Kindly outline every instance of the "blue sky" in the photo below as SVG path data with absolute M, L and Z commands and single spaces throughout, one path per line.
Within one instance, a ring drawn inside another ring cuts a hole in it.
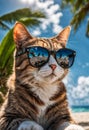
M 66 78 L 64 82 L 65 82 L 67 87 L 70 104 L 81 105 L 89 105 L 89 99 L 88 101 L 89 95 L 89 53 L 89 40 L 85 35 L 86 28 L 87 22 L 87 16 L 86 18 L 79 28 L 75 34 L 72 28 L 71 32 L 67 46 L 68 47 L 72 49 L 76 50 L 77 54 L 74 65 L 73 66 L 70 70 L 70 72 L 68 76 Z M 37 27 L 34 29 L 29 28 L 29 31 L 35 36 L 37 35 L 43 37 L 50 37 L 56 35 L 63 28 L 69 25 L 71 18 L 72 20 L 72 15 L 69 9 L 68 8 L 64 9 L 63 10 L 59 9 L 59 0 L 19 0 L 0 0 L 0 16 L 6 13 L 8 13 L 15 10 L 20 8 L 29 7 L 33 9 L 34 10 L 38 9 L 43 10 L 48 14 L 48 18 L 47 20 L 43 20 L 43 23 L 39 26 L 41 27 Z M 0 42 L 6 33 L 7 32 L 0 29 Z

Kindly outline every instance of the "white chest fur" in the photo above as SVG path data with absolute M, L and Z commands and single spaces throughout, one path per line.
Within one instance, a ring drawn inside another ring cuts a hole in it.
M 50 101 L 50 97 L 51 97 L 56 93 L 58 89 L 58 85 L 54 86 L 47 85 L 49 86 L 45 86 L 41 88 L 38 88 L 34 91 L 36 91 L 36 93 L 39 97 L 44 103 L 46 105 L 40 106 L 38 106 L 39 111 L 39 115 L 37 116 L 41 116 L 44 115 L 46 109 L 49 105 L 53 104 L 53 101 Z
M 49 84 L 46 88 L 46 86 L 41 88 L 36 92 L 38 96 L 39 94 L 40 99 L 44 101 L 46 104 L 49 100 L 49 98 L 53 96 L 57 91 L 58 86 L 52 86 L 50 85 L 49 87 Z

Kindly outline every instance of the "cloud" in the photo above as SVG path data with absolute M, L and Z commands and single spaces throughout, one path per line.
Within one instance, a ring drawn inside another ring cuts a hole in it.
M 78 83 L 76 87 L 73 87 L 73 93 L 72 94 L 73 98 L 77 99 L 76 98 L 82 99 L 87 97 L 88 95 L 89 97 L 89 77 L 86 77 L 82 76 L 78 78 Z
M 68 88 L 68 95 L 70 103 L 70 104 L 75 105 L 89 105 L 89 76 L 85 77 L 86 76 L 80 76 L 78 79 L 77 85 L 75 87 L 72 82 L 71 84 L 70 84 Z
M 41 34 L 40 30 L 38 29 L 37 29 L 33 31 L 33 35 L 36 36 Z
M 44 12 L 46 12 L 44 13 L 48 16 L 46 17 L 48 18 L 40 20 L 42 21 L 42 23 L 39 28 L 36 29 L 35 31 L 35 33 L 33 30 L 33 34 L 38 35 L 42 32 L 42 31 L 46 31 L 48 26 L 52 25 L 53 34 L 54 33 L 59 33 L 62 29 L 63 28 L 59 25 L 61 16 L 62 16 L 62 13 L 58 10 L 60 9 L 59 4 L 55 4 L 54 1 L 55 0 L 44 0 L 46 1 L 38 0 L 29 0 L 28 2 L 29 6 L 31 9 L 37 11 L 35 10 L 40 10 Z M 40 33 L 36 33 L 36 31 L 37 29 L 37 32 L 41 32 Z

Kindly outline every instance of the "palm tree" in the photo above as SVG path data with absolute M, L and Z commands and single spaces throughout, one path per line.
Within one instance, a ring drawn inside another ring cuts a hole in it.
M 89 0 L 64 0 L 60 2 L 62 2 L 61 8 L 62 7 L 63 8 L 67 6 L 69 7 L 70 6 L 71 7 L 71 11 L 74 15 L 70 23 L 72 24 L 70 25 L 73 25 L 75 32 L 81 24 L 85 19 L 86 17 L 87 19 L 87 23 L 86 32 L 86 36 L 89 37 Z
M 37 26 L 41 23 L 40 20 L 41 18 L 45 18 L 46 17 L 43 12 L 37 11 L 33 12 L 29 9 L 27 8 L 23 8 L 25 9 L 20 9 L 15 11 L 8 14 L 6 14 L 0 17 L 0 28 L 9 30 L 9 31 L 6 35 L 2 41 L 0 45 L 0 105 L 3 102 L 4 98 L 4 96 L 6 93 L 7 92 L 6 81 L 8 77 L 11 73 L 12 71 L 13 59 L 14 43 L 12 34 L 13 28 L 11 30 L 9 26 L 11 23 L 11 25 L 15 23 L 15 21 L 19 21 L 23 23 L 27 26 L 34 27 L 32 26 Z

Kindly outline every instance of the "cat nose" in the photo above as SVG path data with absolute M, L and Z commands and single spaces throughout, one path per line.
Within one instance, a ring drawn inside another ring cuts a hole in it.
M 53 71 L 55 70 L 57 66 L 54 64 L 50 64 L 49 66 L 51 67 Z

